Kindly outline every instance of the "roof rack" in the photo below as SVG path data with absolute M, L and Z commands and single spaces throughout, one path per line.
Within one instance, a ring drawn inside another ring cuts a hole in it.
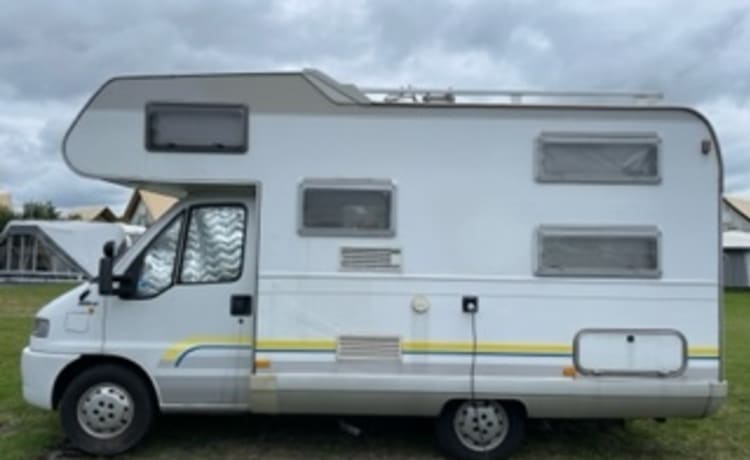
M 356 88 L 366 95 L 381 96 L 384 103 L 401 103 L 440 104 L 477 103 L 546 104 L 554 103 L 567 104 L 571 103 L 597 105 L 616 102 L 640 105 L 652 105 L 661 102 L 664 98 L 663 93 L 642 91 L 633 92 L 621 91 L 556 91 L 522 90 L 466 89 L 460 89 L 421 88 L 408 86 L 399 88 L 375 87 Z

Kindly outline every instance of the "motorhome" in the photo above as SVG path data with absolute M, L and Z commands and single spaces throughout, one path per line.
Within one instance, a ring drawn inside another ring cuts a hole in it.
M 23 392 L 28 403 L 59 412 L 64 431 L 76 446 L 93 454 L 117 454 L 141 442 L 157 413 L 239 411 L 269 414 L 347 414 L 437 417 L 437 441 L 455 458 L 503 458 L 521 443 L 527 418 L 659 418 L 708 416 L 718 409 L 728 394 L 723 370 L 720 211 L 722 171 L 718 140 L 708 120 L 693 109 L 668 105 L 649 94 L 369 88 L 341 83 L 314 69 L 303 72 L 119 77 L 106 82 L 83 107 L 63 140 L 62 154 L 69 167 L 82 176 L 173 195 L 180 200 L 122 255 L 115 257 L 112 245 L 105 245 L 97 280 L 80 285 L 40 309 L 22 358 Z

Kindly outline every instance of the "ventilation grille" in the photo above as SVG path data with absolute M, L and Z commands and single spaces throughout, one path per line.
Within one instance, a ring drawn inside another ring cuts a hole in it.
M 337 343 L 337 359 L 344 360 L 350 359 L 353 360 L 397 360 L 401 358 L 401 346 L 399 337 L 367 336 L 339 336 Z
M 342 270 L 361 271 L 385 271 L 389 272 L 401 270 L 401 250 L 393 248 L 364 248 L 342 247 L 340 255 L 340 266 Z

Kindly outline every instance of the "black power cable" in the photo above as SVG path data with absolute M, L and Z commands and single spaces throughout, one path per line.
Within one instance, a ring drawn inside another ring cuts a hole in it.
M 476 427 L 479 428 L 479 410 L 478 401 L 476 398 L 476 365 L 478 350 L 477 328 L 476 321 L 476 317 L 478 310 L 477 305 L 470 313 L 471 317 L 472 349 L 470 372 L 470 396 L 472 405 L 474 409 L 474 422 Z M 482 439 L 482 442 L 487 442 L 482 431 L 478 431 L 479 435 Z M 488 459 L 489 451 L 485 447 L 484 451 L 485 455 L 484 457 Z
M 477 312 L 475 308 L 470 314 L 471 318 L 472 346 L 471 362 L 470 369 L 470 391 L 471 399 L 475 407 L 476 412 L 476 395 L 475 382 L 476 366 L 476 362 L 478 347 L 477 339 L 476 320 L 476 314 Z

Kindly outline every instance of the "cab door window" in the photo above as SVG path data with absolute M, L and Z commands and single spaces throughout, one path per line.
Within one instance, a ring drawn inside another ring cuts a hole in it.
M 153 240 L 140 259 L 142 264 L 137 277 L 135 294 L 136 298 L 154 297 L 167 289 L 172 285 L 183 222 L 183 214 L 174 220 Z
M 181 284 L 221 283 L 234 281 L 240 278 L 242 270 L 243 252 L 245 228 L 245 208 L 240 205 L 212 205 L 192 208 L 186 235 L 179 280 Z

